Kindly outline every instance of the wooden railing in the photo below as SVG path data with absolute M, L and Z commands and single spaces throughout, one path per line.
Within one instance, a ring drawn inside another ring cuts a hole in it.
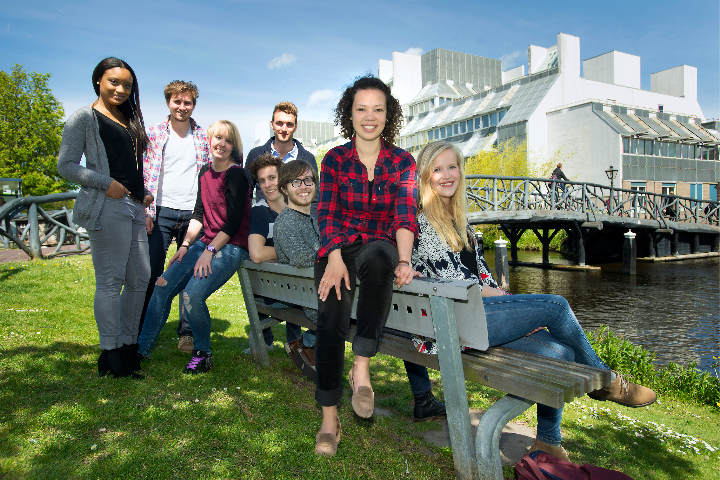
M 78 253 L 83 252 L 90 248 L 89 239 L 86 232 L 79 230 L 72 220 L 72 211 L 64 207 L 60 211 L 46 212 L 41 206 L 47 204 L 75 199 L 78 192 L 67 192 L 35 197 L 24 197 L 16 199 L 0 207 L 0 233 L 6 248 L 10 247 L 10 240 L 33 259 L 43 258 L 42 248 L 51 238 L 56 238 L 57 244 L 53 251 L 44 256 L 50 257 L 58 254 L 65 243 L 69 240 L 76 245 L 74 249 L 62 250 L 62 253 Z M 44 230 L 40 231 L 41 221 L 45 226 Z M 26 210 L 27 215 L 21 214 Z
M 594 220 L 600 215 L 656 220 L 662 225 L 667 226 L 669 221 L 717 225 L 720 210 L 718 201 L 705 200 L 609 187 L 605 185 L 526 177 L 509 177 L 478 175 L 468 175 L 467 180 L 468 204 L 469 211 L 526 210 L 532 209 L 543 210 L 561 209 L 585 213 Z

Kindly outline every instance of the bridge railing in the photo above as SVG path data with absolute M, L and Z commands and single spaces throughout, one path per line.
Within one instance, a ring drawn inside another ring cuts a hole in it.
M 41 206 L 46 204 L 70 200 L 77 198 L 77 192 L 67 192 L 35 197 L 30 196 L 16 199 L 0 207 L 0 234 L 7 249 L 10 245 L 10 240 L 33 259 L 43 258 L 42 247 L 52 239 L 56 237 L 57 241 L 55 249 L 45 256 L 50 257 L 58 254 L 66 241 L 72 239 L 76 249 L 63 250 L 62 253 L 78 253 L 83 252 L 90 248 L 88 234 L 79 230 L 72 220 L 72 211 L 66 208 L 53 212 L 46 212 Z M 40 227 L 41 220 L 45 222 L 45 227 L 41 233 Z M 20 213 L 27 209 L 27 216 Z
M 599 215 L 607 215 L 654 220 L 667 227 L 669 221 L 718 225 L 720 210 L 718 201 L 704 200 L 619 188 L 611 188 L 606 185 L 527 177 L 509 177 L 482 175 L 467 175 L 468 211 L 526 210 L 530 209 L 545 210 L 561 209 L 584 213 L 594 220 Z

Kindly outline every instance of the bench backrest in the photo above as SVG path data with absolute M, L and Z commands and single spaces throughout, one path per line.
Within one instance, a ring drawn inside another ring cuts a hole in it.
M 391 308 L 386 327 L 405 332 L 434 338 L 435 334 L 430 297 L 442 297 L 454 300 L 454 311 L 457 324 L 460 344 L 474 349 L 483 350 L 488 349 L 487 328 L 479 286 L 466 281 L 456 280 L 443 280 L 427 278 L 417 278 L 401 289 L 394 288 Z M 255 294 L 286 303 L 317 309 L 318 301 L 314 280 L 314 268 L 299 269 L 285 264 L 270 262 L 258 264 L 246 259 L 241 268 L 247 269 Z M 352 306 L 351 317 L 356 319 L 357 293 Z

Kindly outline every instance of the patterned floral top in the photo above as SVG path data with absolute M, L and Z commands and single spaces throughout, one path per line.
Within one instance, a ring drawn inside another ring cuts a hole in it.
M 418 215 L 417 220 L 420 233 L 415 242 L 412 255 L 413 268 L 422 275 L 433 278 L 468 280 L 481 286 L 486 285 L 498 289 L 498 285 L 493 277 L 485 261 L 482 250 L 478 248 L 473 234 L 468 226 L 468 233 L 473 242 L 478 269 L 481 279 L 476 276 L 461 262 L 460 253 L 452 251 L 449 247 L 440 237 L 423 212 Z
M 424 276 L 435 278 L 467 280 L 482 286 L 487 285 L 494 288 L 499 288 L 486 263 L 481 249 L 479 249 L 471 229 L 468 226 L 468 234 L 473 243 L 479 278 L 468 269 L 461 261 L 460 252 L 453 252 L 449 247 L 440 237 L 423 212 L 416 217 L 420 233 L 415 242 L 412 255 L 413 268 Z M 412 339 L 414 346 L 419 353 L 437 355 L 438 348 L 434 340 L 413 334 Z M 469 349 L 461 345 L 461 352 Z

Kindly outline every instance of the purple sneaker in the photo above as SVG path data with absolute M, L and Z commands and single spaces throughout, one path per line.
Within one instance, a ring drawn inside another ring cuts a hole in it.
M 213 365 L 212 354 L 202 351 L 194 349 L 192 352 L 192 357 L 188 365 L 184 368 L 183 373 L 190 374 L 204 373 L 210 371 Z

